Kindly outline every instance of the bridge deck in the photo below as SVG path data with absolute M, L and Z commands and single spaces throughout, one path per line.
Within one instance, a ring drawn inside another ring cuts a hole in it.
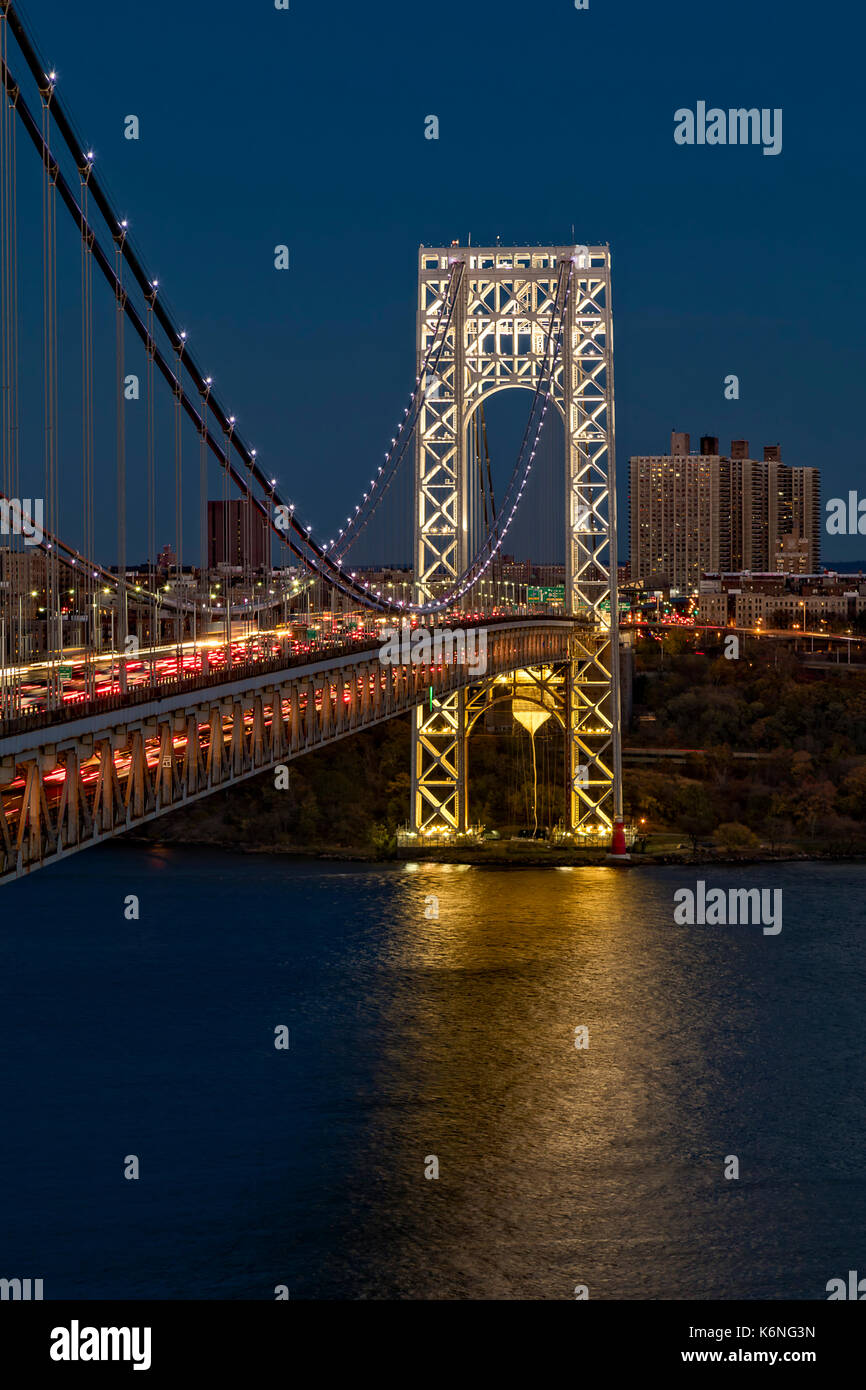
M 16 877 L 315 749 L 407 712 L 433 694 L 437 697 L 479 681 L 479 674 L 459 662 L 382 664 L 378 642 L 338 646 L 317 658 L 250 663 L 242 670 L 171 682 L 167 686 L 132 691 L 81 707 L 27 716 L 0 727 L 0 882 Z M 487 647 L 486 677 L 569 658 L 574 619 L 545 617 L 502 620 L 485 626 Z

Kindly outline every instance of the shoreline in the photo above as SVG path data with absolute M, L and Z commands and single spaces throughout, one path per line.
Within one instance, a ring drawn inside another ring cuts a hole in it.
M 323 848 L 276 845 L 246 845 L 215 839 L 160 839 L 144 835 L 126 834 L 113 843 L 162 849 L 210 850 L 250 856 L 261 855 L 313 862 L 346 862 L 373 865 L 416 863 L 461 865 L 484 868 L 555 868 L 612 867 L 616 868 L 681 866 L 706 868 L 789 863 L 866 863 L 866 853 L 809 852 L 795 850 L 705 853 L 686 851 L 666 851 L 632 854 L 627 861 L 611 862 L 606 851 L 577 851 L 511 847 L 499 852 L 490 848 L 456 847 L 452 849 L 409 850 L 405 849 L 379 854 L 357 847 Z

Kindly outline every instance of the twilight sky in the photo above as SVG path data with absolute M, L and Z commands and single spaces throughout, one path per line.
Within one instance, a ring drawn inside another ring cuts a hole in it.
M 147 5 L 118 5 L 117 0 L 28 0 L 25 9 L 42 55 L 58 69 L 61 90 L 142 250 L 247 437 L 316 527 L 325 533 L 343 516 L 381 458 L 413 383 L 415 280 L 418 242 L 570 242 L 611 242 L 622 556 L 627 553 L 625 483 L 630 453 L 664 451 L 672 428 L 751 440 L 753 451 L 779 441 L 786 462 L 820 467 L 824 499 L 866 485 L 861 442 L 864 313 L 862 13 L 851 5 L 735 0 L 723 5 L 596 0 L 579 12 L 571 0 L 440 0 L 434 4 L 297 0 L 282 12 L 269 0 L 148 0 Z M 768 158 L 759 147 L 680 146 L 674 142 L 674 111 L 702 101 L 709 107 L 783 108 L 783 151 Z M 858 558 L 866 541 L 824 536 L 824 559 Z M 274 271 L 273 247 L 290 246 L 291 271 Z M 140 141 L 122 138 L 127 114 L 140 117 Z M 740 400 L 724 399 L 724 377 L 739 376 Z M 428 114 L 440 117 L 440 140 L 423 138 Z

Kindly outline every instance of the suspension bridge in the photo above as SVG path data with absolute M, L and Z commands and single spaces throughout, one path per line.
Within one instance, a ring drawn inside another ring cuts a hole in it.
M 566 741 L 566 832 L 624 856 L 617 621 L 614 405 L 610 251 L 605 245 L 419 248 L 415 373 L 391 441 L 328 538 L 315 536 L 240 431 L 133 238 L 15 4 L 0 0 L 0 714 L 0 881 L 9 880 L 383 720 L 412 715 L 410 832 L 420 840 L 460 837 L 468 826 L 467 737 L 483 710 L 499 699 L 558 719 Z M 503 550 L 518 515 L 533 505 L 532 479 L 547 414 L 557 415 L 564 437 L 564 586 L 561 604 L 531 609 L 502 583 Z M 353 548 L 397 498 L 409 500 L 413 553 L 409 591 L 398 598 L 352 559 Z M 529 414 L 513 470 L 496 497 L 483 412 L 490 397 L 509 388 L 529 393 Z M 455 632 L 485 632 L 486 669 L 468 662 Z M 396 662 L 380 656 L 388 631 L 412 636 Z M 190 558 L 190 514 L 197 520 L 198 542 Z

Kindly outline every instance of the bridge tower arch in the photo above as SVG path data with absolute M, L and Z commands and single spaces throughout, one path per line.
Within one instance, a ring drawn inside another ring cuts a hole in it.
M 575 619 L 569 666 L 566 728 L 569 790 L 567 805 L 570 828 L 579 833 L 611 830 L 622 817 L 618 636 L 613 348 L 609 246 L 420 247 L 415 351 L 420 372 L 440 322 L 443 302 L 453 297 L 446 337 L 435 374 L 420 382 L 423 398 L 416 435 L 414 502 L 415 602 L 424 603 L 452 591 L 470 566 L 468 426 L 474 412 L 492 393 L 511 387 L 548 388 L 565 425 L 565 608 Z M 434 831 L 461 832 L 467 829 L 466 761 L 467 691 L 460 690 L 416 709 L 412 739 L 411 827 L 420 835 Z M 561 348 L 554 359 L 549 351 L 555 334 Z

